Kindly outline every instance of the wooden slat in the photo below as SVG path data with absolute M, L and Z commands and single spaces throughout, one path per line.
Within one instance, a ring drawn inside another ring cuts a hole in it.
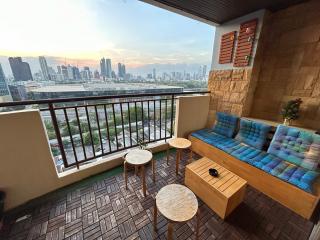
M 236 175 L 230 171 L 218 164 L 206 158 L 204 158 L 194 163 L 187 167 L 189 168 L 197 175 L 204 180 L 211 186 L 223 194 L 227 197 L 229 197 L 232 192 L 231 190 L 230 190 L 225 193 L 226 189 L 232 186 L 233 186 L 234 183 L 240 179 L 240 182 L 244 185 L 246 185 L 245 180 L 241 179 Z M 208 172 L 209 168 L 214 168 L 218 170 L 219 175 L 220 176 L 216 177 L 211 176 Z M 230 182 L 231 178 L 233 180 Z
M 250 57 L 252 54 L 252 52 L 254 44 L 254 39 L 255 37 L 258 20 L 257 19 L 253 19 L 253 20 L 248 21 L 241 24 L 238 38 L 238 42 L 235 56 L 234 65 L 236 67 L 244 66 L 248 66 L 250 63 Z M 246 31 L 247 27 L 251 29 L 251 31 L 247 33 Z M 252 38 L 252 41 L 248 42 L 248 38 Z M 248 59 L 245 59 L 246 56 L 249 56 Z
M 227 34 L 222 35 L 221 40 L 219 56 L 219 64 L 231 63 L 233 58 L 234 47 L 236 34 L 236 31 L 232 31 L 234 32 L 225 33 Z

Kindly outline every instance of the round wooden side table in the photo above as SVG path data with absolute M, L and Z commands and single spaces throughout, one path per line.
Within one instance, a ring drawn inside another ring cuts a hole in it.
M 173 223 L 184 222 L 191 220 L 197 213 L 196 235 L 196 239 L 198 239 L 199 231 L 199 217 L 198 202 L 196 197 L 194 193 L 188 188 L 182 185 L 178 184 L 171 184 L 164 187 L 157 193 L 154 205 L 154 230 L 157 231 L 157 212 L 159 211 L 168 221 L 168 240 L 172 240 L 173 230 Z
M 191 147 L 191 141 L 187 140 L 189 139 L 181 138 L 176 138 L 168 141 L 167 158 L 167 164 L 169 164 L 169 146 L 175 148 L 176 148 L 176 174 L 180 173 L 179 172 L 179 163 L 181 159 L 182 151 L 183 149 L 187 149 L 190 148 L 190 160 L 192 159 L 192 149 L 189 147 Z
M 146 190 L 145 169 L 145 165 L 151 161 L 152 161 L 152 163 L 153 181 L 155 181 L 155 161 L 152 154 L 149 150 L 135 149 L 134 150 L 130 150 L 124 157 L 124 174 L 126 190 L 127 188 L 128 190 L 127 183 L 128 178 L 127 173 L 127 166 L 128 164 L 134 166 L 137 175 L 137 171 L 138 167 L 141 167 L 142 176 L 143 193 L 145 197 L 146 195 Z

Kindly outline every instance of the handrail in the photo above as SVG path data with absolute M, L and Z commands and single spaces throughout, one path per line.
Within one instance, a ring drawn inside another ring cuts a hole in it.
M 186 91 L 182 92 L 176 92 L 154 93 L 148 93 L 130 94 L 114 95 L 94 96 L 84 97 L 62 98 L 49 99 L 37 100 L 30 100 L 18 101 L 4 102 L 0 103 L 0 107 L 7 107 L 27 105 L 42 104 L 47 104 L 62 103 L 71 102 L 95 100 L 116 99 L 122 98 L 141 97 L 163 96 L 172 95 L 176 96 L 180 95 L 199 94 L 206 94 L 211 92 L 209 91 Z
M 100 157 L 116 152 L 122 151 L 129 148 L 138 146 L 140 141 L 147 143 L 170 139 L 173 135 L 174 111 L 176 96 L 196 94 L 207 94 L 211 91 L 187 91 L 185 92 L 146 93 L 116 95 L 62 98 L 38 100 L 17 101 L 0 103 L 0 107 L 6 107 L 23 106 L 37 104 L 48 104 L 47 108 L 41 108 L 39 105 L 40 111 L 49 111 L 48 117 L 54 131 L 54 135 L 57 142 L 62 161 L 65 168 L 69 168 L 75 166 L 79 168 L 81 164 Z M 86 101 L 105 100 L 108 99 L 118 99 L 111 102 L 101 101 L 87 103 Z M 66 103 L 81 102 L 70 106 L 67 104 L 54 105 L 57 103 Z M 80 141 L 75 138 L 78 133 L 80 137 Z M 124 98 L 133 98 L 123 101 L 121 100 Z M 164 98 L 156 98 L 160 96 L 167 96 Z M 81 121 L 81 116 L 85 119 Z M 64 138 L 68 136 L 68 140 Z

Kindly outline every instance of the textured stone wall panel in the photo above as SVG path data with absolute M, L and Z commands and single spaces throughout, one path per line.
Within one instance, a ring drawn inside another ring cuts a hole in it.
M 260 47 L 258 55 L 261 57 L 261 62 L 260 71 L 256 72 L 254 78 L 257 78 L 257 86 L 253 98 L 253 102 L 250 116 L 260 118 L 279 121 L 283 121 L 280 112 L 282 107 L 287 101 L 301 97 L 303 101 L 299 120 L 293 122 L 294 125 L 310 128 L 320 129 L 320 27 L 320 1 L 316 0 L 312 0 L 307 2 L 293 6 L 270 15 L 268 20 L 264 22 L 262 33 L 259 40 Z M 247 99 L 251 97 L 247 96 Z
M 210 108 L 208 120 L 208 126 L 212 126 L 215 119 L 215 112 L 225 112 L 233 114 L 239 116 L 243 116 L 243 111 L 247 108 L 246 103 L 247 105 L 247 98 L 249 91 L 251 96 L 250 88 L 251 74 L 251 69 L 247 68 L 241 68 L 243 69 L 221 70 L 215 70 L 211 71 L 210 75 L 208 82 L 208 90 L 211 91 L 211 98 L 209 108 Z

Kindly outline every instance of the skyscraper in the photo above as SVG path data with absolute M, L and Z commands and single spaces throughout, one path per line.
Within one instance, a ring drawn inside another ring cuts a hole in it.
M 83 75 L 84 75 L 86 80 L 91 80 L 92 76 L 92 74 L 89 67 L 87 66 L 85 66 L 83 72 L 84 72 Z
M 106 63 L 105 61 L 106 65 L 106 77 L 111 78 L 112 69 L 111 64 L 111 59 L 106 59 Z
M 6 81 L 6 80 L 1 64 L 0 65 L 0 96 L 5 96 L 10 95 Z
M 94 72 L 94 78 L 96 79 L 100 79 L 100 75 L 98 71 L 96 69 Z
M 81 76 L 80 73 L 79 68 L 74 66 L 73 68 L 72 66 L 73 78 L 75 80 L 81 80 Z
M 21 57 L 9 57 L 9 61 L 12 72 L 15 80 L 18 81 L 24 81 L 33 80 L 33 79 L 30 67 L 28 63 L 22 61 Z
M 66 66 L 62 65 L 61 68 L 61 73 L 63 77 L 63 80 L 68 80 L 69 79 L 68 72 L 68 68 Z
M 122 64 L 120 63 L 118 63 L 118 77 L 121 78 L 122 76 Z
M 107 76 L 107 73 L 106 60 L 107 59 L 103 58 L 100 60 L 100 74 L 103 78 L 104 80 Z
M 48 67 L 47 62 L 44 56 L 39 56 L 39 61 L 41 69 L 42 74 L 44 78 L 44 80 L 51 80 L 51 78 Z
M 207 71 L 207 65 L 203 65 L 203 69 L 202 67 L 203 72 L 202 75 L 203 79 L 205 79 Z
M 67 75 L 69 80 L 74 80 L 75 79 L 74 76 L 73 71 L 73 67 L 70 65 L 68 65 L 67 68 Z
M 156 70 L 157 69 L 153 68 L 153 79 L 156 79 Z
M 13 101 L 16 101 L 27 100 L 27 98 L 28 98 L 26 89 L 24 85 L 19 84 L 17 85 L 9 85 L 9 88 Z
M 126 74 L 126 68 L 124 64 L 118 63 L 118 77 L 120 78 L 124 78 Z

